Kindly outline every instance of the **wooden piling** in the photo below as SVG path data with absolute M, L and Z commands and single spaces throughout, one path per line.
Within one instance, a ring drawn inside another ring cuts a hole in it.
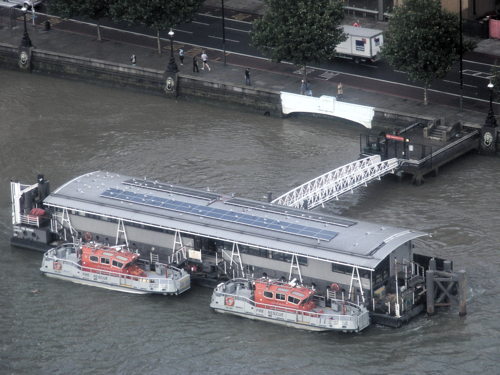
M 434 304 L 435 300 L 434 295 L 434 275 L 435 271 L 431 269 L 430 269 L 426 271 L 426 294 L 427 310 L 427 314 L 432 316 L 435 312 L 435 308 Z M 431 268 L 431 263 L 429 263 L 429 268 Z M 433 259 L 430 260 L 433 261 Z
M 458 288 L 459 310 L 459 316 L 464 316 L 467 314 L 466 309 L 466 290 L 467 286 L 466 277 L 466 272 L 463 270 L 457 272 L 458 282 Z

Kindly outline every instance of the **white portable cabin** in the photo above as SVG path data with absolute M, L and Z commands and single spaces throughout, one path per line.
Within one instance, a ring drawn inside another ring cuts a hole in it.
M 380 51 L 383 44 L 383 31 L 381 30 L 344 25 L 342 27 L 344 32 L 347 36 L 347 39 L 336 47 L 336 51 L 339 56 L 352 58 L 356 61 L 365 60 L 369 60 L 373 61 L 378 60 Z

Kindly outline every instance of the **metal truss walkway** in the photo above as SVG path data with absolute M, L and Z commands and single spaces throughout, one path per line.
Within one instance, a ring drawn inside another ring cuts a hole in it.
M 307 182 L 284 194 L 272 201 L 272 203 L 298 208 L 312 209 L 332 199 L 337 199 L 342 194 L 352 190 L 375 179 L 379 179 L 386 174 L 393 173 L 398 168 L 399 163 L 397 158 L 390 159 L 382 161 L 380 155 L 375 155 L 352 162 L 326 173 Z

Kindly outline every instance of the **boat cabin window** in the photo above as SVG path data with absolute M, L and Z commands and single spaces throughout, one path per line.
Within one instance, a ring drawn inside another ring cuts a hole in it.
M 298 305 L 299 304 L 301 300 L 290 295 L 288 297 L 288 302 Z
M 273 298 L 273 293 L 268 291 L 264 291 L 264 297 L 269 298 Z
M 101 257 L 101 264 L 108 264 L 109 266 L 110 262 L 109 258 L 107 258 Z
M 285 295 L 280 293 L 276 293 L 276 299 L 279 300 L 285 301 L 286 300 L 286 296 Z
M 97 263 L 98 263 L 99 259 L 97 256 L 90 256 L 90 261 Z
M 112 263 L 113 266 L 116 267 L 121 268 L 123 267 L 123 263 L 119 262 L 115 260 L 113 260 Z
M 128 258 L 118 255 L 116 257 L 117 259 L 122 261 L 125 262 L 129 259 Z
M 352 274 L 353 270 L 353 267 L 339 264 L 332 263 L 332 272 L 347 274 Z M 370 271 L 363 269 L 358 269 L 360 277 L 365 278 L 370 278 Z

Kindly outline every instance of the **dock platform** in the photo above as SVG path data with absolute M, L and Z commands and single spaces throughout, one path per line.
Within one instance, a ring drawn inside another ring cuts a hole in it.
M 480 130 L 472 128 L 464 127 L 459 123 L 447 126 L 436 123 L 429 124 L 417 122 L 392 134 L 382 132 L 378 135 L 364 134 L 360 135 L 360 153 L 362 157 L 373 155 L 380 155 L 382 160 L 397 158 L 400 162 L 398 174 L 401 178 L 405 174 L 412 176 L 412 183 L 419 185 L 424 181 L 424 176 L 433 173 L 437 175 L 440 167 L 471 151 L 478 151 L 480 147 Z

